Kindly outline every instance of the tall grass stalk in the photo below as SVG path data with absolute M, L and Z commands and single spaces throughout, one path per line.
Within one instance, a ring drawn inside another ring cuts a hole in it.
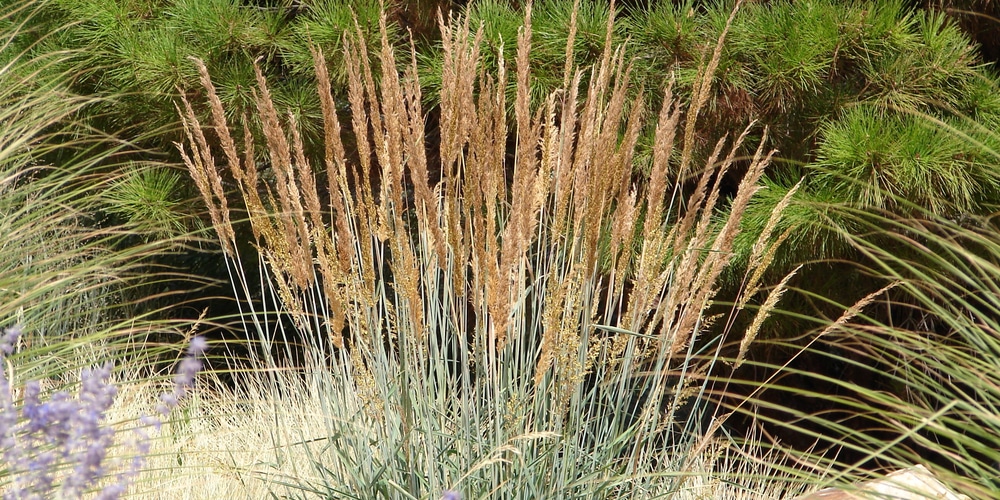
M 445 60 L 442 72 L 440 144 L 427 144 L 415 52 L 401 60 L 384 33 L 381 46 L 368 46 L 358 32 L 344 38 L 351 119 L 347 132 L 339 121 L 322 52 L 314 51 L 325 129 L 325 156 L 317 166 L 306 157 L 295 119 L 274 107 L 265 77 L 258 71 L 257 105 L 267 145 L 265 164 L 273 173 L 273 182 L 265 182 L 249 131 L 232 132 L 206 67 L 197 59 L 213 121 L 202 126 L 190 102 L 182 102 L 188 143 L 178 146 L 209 210 L 243 308 L 248 341 L 258 346 L 259 373 L 245 383 L 275 403 L 271 436 L 274 448 L 306 450 L 308 461 L 271 480 L 275 490 L 286 486 L 288 495 L 360 498 L 434 498 L 449 490 L 470 498 L 655 497 L 705 494 L 695 477 L 724 462 L 712 461 L 725 418 L 707 404 L 705 379 L 715 370 L 723 337 L 702 338 L 716 318 L 705 316 L 731 249 L 741 215 L 771 157 L 762 144 L 744 164 L 747 171 L 725 219 L 717 222 L 721 179 L 732 166 L 750 128 L 734 140 L 723 138 L 687 193 L 670 179 L 689 177 L 698 109 L 705 104 L 723 40 L 705 58 L 694 101 L 685 111 L 668 89 L 656 122 L 656 146 L 649 169 L 637 168 L 632 157 L 645 118 L 641 101 L 627 97 L 629 64 L 610 42 L 595 68 L 576 68 L 567 53 L 566 87 L 550 95 L 539 108 L 530 108 L 532 31 L 530 3 L 518 39 L 512 76 L 504 63 L 496 75 L 482 72 L 481 34 L 461 18 L 441 19 Z M 288 423 L 299 396 L 320 404 L 322 427 L 307 432 Z M 257 256 L 247 257 L 236 221 L 247 215 Z M 517 81 L 513 124 L 506 119 L 506 81 Z M 708 481 L 721 497 L 745 494 L 738 483 Z M 223 176 L 234 180 L 241 202 L 234 207 Z M 769 233 L 761 240 L 762 258 L 776 249 Z M 759 285 L 751 268 L 745 289 L 755 294 Z M 428 148 L 439 152 L 440 164 L 430 164 Z M 513 159 L 507 156 L 508 138 L 514 138 Z M 262 280 L 250 280 L 255 264 Z
M 865 256 L 857 271 L 885 284 L 853 305 L 838 320 L 819 320 L 821 326 L 800 338 L 764 340 L 765 348 L 812 355 L 810 364 L 756 360 L 748 363 L 774 374 L 763 383 L 749 382 L 758 388 L 742 409 L 788 437 L 789 431 L 814 442 L 808 450 L 773 441 L 774 449 L 787 453 L 800 468 L 796 474 L 817 487 L 835 484 L 851 491 L 861 482 L 891 471 L 923 465 L 952 490 L 972 498 L 996 498 L 1000 491 L 1000 391 L 1000 352 L 997 291 L 1000 286 L 1000 243 L 993 218 L 966 217 L 954 222 L 914 207 L 921 217 L 908 218 L 831 206 L 862 231 L 840 234 Z M 803 289 L 792 290 L 825 301 Z M 779 403 L 796 400 L 795 406 Z

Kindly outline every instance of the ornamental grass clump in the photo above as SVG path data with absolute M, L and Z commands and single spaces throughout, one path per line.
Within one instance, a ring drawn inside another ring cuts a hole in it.
M 802 352 L 782 361 L 764 358 L 747 362 L 759 373 L 774 373 L 765 383 L 748 382 L 760 388 L 744 410 L 786 439 L 771 444 L 782 453 L 794 456 L 811 484 L 856 490 L 860 481 L 879 477 L 885 473 L 921 465 L 953 491 L 977 499 L 997 498 L 1000 488 L 1000 349 L 998 316 L 1000 281 L 1000 241 L 995 220 L 970 216 L 952 222 L 914 205 L 907 207 L 919 216 L 909 218 L 842 207 L 829 207 L 860 230 L 839 235 L 863 256 L 856 269 L 882 284 L 834 321 L 818 319 L 819 328 L 797 339 L 775 338 L 759 341 L 771 351 Z M 808 290 L 793 289 L 792 293 L 812 295 Z
M 148 295 L 162 293 L 164 282 L 177 290 L 196 280 L 157 263 L 157 258 L 181 250 L 185 242 L 194 242 L 195 237 L 137 240 L 137 225 L 115 225 L 105 216 L 114 210 L 105 194 L 118 184 L 121 170 L 129 171 L 137 166 L 122 159 L 136 157 L 128 141 L 95 131 L 86 124 L 86 115 L 108 104 L 108 99 L 73 94 L 58 79 L 37 77 L 40 72 L 62 67 L 61 80 L 72 80 L 75 76 L 70 55 L 60 52 L 29 57 L 14 50 L 14 42 L 22 34 L 13 20 L 38 6 L 31 2 L 17 2 L 0 9 L 0 49 L 4 63 L 0 68 L 0 273 L 0 323 L 30 325 L 22 341 L 39 355 L 29 360 L 38 370 L 37 378 L 48 377 L 46 359 L 72 363 L 67 357 L 117 342 L 129 336 L 122 332 L 163 329 L 167 322 L 156 323 L 157 312 Z M 99 353 L 115 359 L 120 353 Z M 154 162 L 146 160 L 143 167 L 152 167 Z M 165 300 L 172 295 L 169 291 L 160 297 Z
M 794 200 L 792 209 L 828 214 L 825 228 L 858 255 L 854 263 L 838 264 L 869 285 L 863 297 L 847 307 L 802 285 L 789 287 L 788 293 L 845 310 L 836 319 L 810 318 L 816 327 L 798 336 L 760 339 L 758 357 L 747 362 L 743 373 L 729 381 L 753 393 L 738 410 L 773 430 L 769 448 L 800 464 L 799 481 L 818 487 L 834 485 L 856 494 L 863 481 L 882 477 L 886 472 L 923 468 L 949 489 L 968 498 L 996 498 L 1000 492 L 1000 361 L 998 312 L 1000 308 L 1000 245 L 995 214 L 983 217 L 967 211 L 966 200 L 957 195 L 944 205 L 932 205 L 922 198 L 888 188 L 877 195 L 886 201 L 884 210 L 822 200 Z M 958 125 L 915 110 L 906 118 L 941 139 L 974 151 L 980 163 L 995 165 L 1000 159 L 996 144 L 1000 136 L 969 118 Z M 774 315 L 802 318 L 800 314 L 776 308 Z M 830 175 L 839 182 L 861 187 L 860 181 Z M 810 264 L 822 269 L 830 262 L 818 259 Z M 933 497 L 927 491 L 915 493 L 914 498 Z
M 274 105 L 264 73 L 257 71 L 256 100 L 267 150 L 259 155 L 250 130 L 233 131 L 207 68 L 196 59 L 213 121 L 203 126 L 189 101 L 180 103 L 188 141 L 177 146 L 208 208 L 243 308 L 248 342 L 257 346 L 257 371 L 241 374 L 240 386 L 255 389 L 274 410 L 273 446 L 281 455 L 307 457 L 292 468 L 254 466 L 247 470 L 290 496 L 438 498 L 445 491 L 468 498 L 596 498 L 704 494 L 731 497 L 746 493 L 733 483 L 691 478 L 709 472 L 732 443 L 721 434 L 727 417 L 711 405 L 711 380 L 724 342 L 751 344 L 756 331 L 705 335 L 718 318 L 707 314 L 739 228 L 740 218 L 772 156 L 762 141 L 751 158 L 737 158 L 751 127 L 734 138 L 722 137 L 704 166 L 693 162 L 698 111 L 707 102 L 725 35 L 708 51 L 690 103 L 685 108 L 667 88 L 658 117 L 645 118 L 640 93 L 629 92 L 630 63 L 613 44 L 614 16 L 607 17 L 603 52 L 592 67 L 575 66 L 572 40 L 566 46 L 565 87 L 531 104 L 532 6 L 527 6 L 510 75 L 501 49 L 496 73 L 484 70 L 482 33 L 461 17 L 441 18 L 443 65 L 440 76 L 440 141 L 428 144 L 415 49 L 400 60 L 384 29 L 380 46 L 369 46 L 357 29 L 344 37 L 350 124 L 341 124 L 321 50 L 313 51 L 324 120 L 325 154 L 318 162 L 307 156 L 295 117 Z M 296 419 L 285 411 L 301 398 L 319 403 L 319 427 L 309 429 L 282 425 Z M 721 179 L 739 160 L 746 173 L 721 220 Z M 651 120 L 656 130 L 656 147 L 647 164 L 633 155 L 641 129 Z M 759 300 L 759 273 L 749 270 L 739 313 Z M 761 239 L 756 264 L 767 263 L 780 239 L 768 233 Z M 713 477 L 730 479 L 745 469 L 734 463 Z M 249 234 L 240 228 L 241 213 L 249 219 Z M 259 253 L 248 258 L 245 236 Z M 508 80 L 518 90 L 508 104 Z

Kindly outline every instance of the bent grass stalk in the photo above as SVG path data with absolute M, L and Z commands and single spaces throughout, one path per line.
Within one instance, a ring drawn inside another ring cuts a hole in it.
M 964 225 L 925 213 L 922 219 L 900 219 L 878 214 L 849 212 L 849 216 L 890 243 L 869 239 L 867 233 L 848 235 L 849 241 L 868 258 L 867 272 L 893 282 L 897 293 L 879 296 L 880 307 L 893 309 L 897 323 L 860 316 L 855 321 L 843 322 L 827 342 L 840 342 L 849 346 L 848 355 L 870 360 L 871 366 L 861 368 L 884 381 L 892 389 L 879 392 L 864 384 L 840 383 L 859 415 L 868 415 L 873 425 L 854 434 L 844 444 L 862 449 L 862 455 L 841 474 L 854 474 L 873 461 L 903 467 L 917 463 L 923 464 L 954 490 L 975 498 L 994 498 L 1000 486 L 997 465 L 1000 461 L 1000 422 L 997 418 L 998 352 L 996 314 L 1000 247 L 993 224 L 987 219 Z M 899 442 L 895 447 L 879 446 L 877 440 Z M 841 445 L 839 440 L 824 438 L 827 443 Z M 845 355 L 830 354 L 832 362 Z

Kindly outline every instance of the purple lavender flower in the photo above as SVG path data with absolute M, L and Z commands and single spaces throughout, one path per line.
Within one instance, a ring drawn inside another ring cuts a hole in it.
M 452 490 L 445 490 L 442 495 L 442 500 L 461 500 L 462 496 L 459 492 Z
M 126 492 L 127 487 L 123 484 L 119 482 L 119 483 L 112 484 L 104 488 L 94 500 L 116 500 Z
M 187 395 L 187 391 L 194 386 L 195 376 L 202 368 L 202 362 L 198 357 L 205 352 L 208 346 L 207 342 L 202 336 L 195 336 L 190 342 L 186 355 L 179 364 L 177 372 L 173 378 L 174 386 L 173 392 L 161 394 L 160 403 L 157 407 L 157 412 L 165 416 Z
M 204 337 L 200 336 L 196 336 L 191 339 L 187 352 L 189 356 L 194 357 L 200 356 L 204 354 L 208 347 L 208 342 Z
M 3 462 L 0 466 L 12 479 L 3 499 L 53 498 L 78 498 L 110 475 L 117 467 L 109 467 L 106 458 L 115 441 L 115 430 L 106 422 L 106 414 L 113 404 L 118 389 L 109 382 L 114 365 L 110 363 L 81 371 L 81 386 L 75 398 L 65 391 L 55 392 L 44 402 L 39 381 L 30 381 L 25 384 L 20 424 L 17 409 L 14 405 L 10 384 L 5 372 L 4 356 L 12 354 L 21 330 L 17 327 L 6 330 L 0 338 L 0 448 Z M 118 499 L 140 472 L 145 456 L 150 451 L 147 427 L 159 429 L 160 419 L 142 416 L 130 444 L 137 453 L 126 468 L 114 475 L 116 481 L 99 491 L 96 498 L 110 500 Z M 161 397 L 164 417 L 193 386 L 196 373 L 201 369 L 201 362 L 196 358 L 207 350 L 207 342 L 200 337 L 194 337 L 174 379 L 175 389 Z
M 160 394 L 160 402 L 156 408 L 156 412 L 165 417 L 179 404 L 179 400 L 174 392 Z
M 17 341 L 21 334 L 21 329 L 18 325 L 5 330 L 3 335 L 0 338 L 0 353 L 7 355 L 12 354 L 16 345 Z
M 180 362 L 177 373 L 174 378 L 175 386 L 184 389 L 193 388 L 195 375 L 201 370 L 202 365 L 201 361 L 193 357 L 186 357 Z

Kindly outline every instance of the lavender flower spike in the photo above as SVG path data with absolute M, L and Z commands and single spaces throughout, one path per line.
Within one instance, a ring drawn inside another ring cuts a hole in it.
M 123 471 L 120 464 L 108 464 L 108 452 L 115 443 L 115 431 L 106 418 L 117 394 L 117 388 L 110 382 L 114 365 L 110 363 L 81 370 L 81 386 L 75 397 L 66 391 L 54 392 L 45 401 L 38 381 L 27 381 L 23 387 L 23 402 L 19 412 L 13 401 L 11 384 L 5 369 L 4 357 L 13 353 L 21 332 L 21 327 L 13 327 L 0 333 L 0 469 L 5 477 L 5 488 L 0 494 L 5 499 L 78 498 L 92 492 L 99 484 L 104 486 L 95 498 L 102 500 L 116 500 L 127 492 L 128 486 L 137 478 L 149 449 L 149 439 L 145 428 L 151 426 L 158 428 L 161 421 L 154 417 L 142 417 L 131 444 L 137 453 Z M 174 379 L 175 388 L 161 397 L 161 412 L 165 417 L 193 385 L 202 364 L 199 358 L 209 347 L 203 337 L 193 337 Z
M 8 355 L 12 354 L 19 338 L 22 332 L 22 328 L 18 325 L 12 327 L 5 330 L 3 335 L 0 338 L 0 352 L 3 355 Z
M 187 351 L 188 355 L 197 357 L 203 354 L 207 350 L 208 346 L 208 342 L 204 337 L 199 335 L 192 338 L 189 344 Z
M 177 371 L 173 379 L 175 389 L 171 392 L 162 394 L 156 410 L 165 417 L 186 395 L 188 390 L 194 386 L 195 376 L 202 368 L 202 361 L 197 358 L 207 350 L 208 344 L 202 336 L 195 336 L 191 340 L 185 356 L 179 364 Z

